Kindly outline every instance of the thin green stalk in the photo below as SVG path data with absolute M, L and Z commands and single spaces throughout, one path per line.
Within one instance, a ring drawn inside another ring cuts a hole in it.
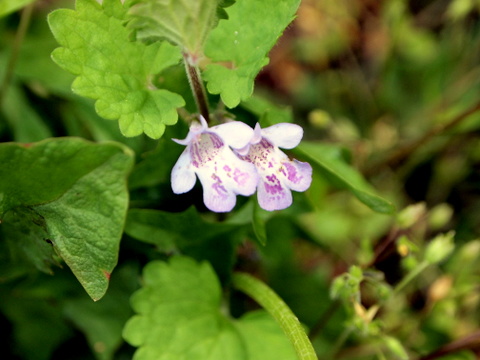
M 17 61 L 21 45 L 23 42 L 23 40 L 29 26 L 35 3 L 36 2 L 32 2 L 24 8 L 21 15 L 20 22 L 15 38 L 13 46 L 12 52 L 8 61 L 5 74 L 0 87 L 0 107 L 5 97 L 12 78 L 14 73 L 14 69 Z
M 346 327 L 342 332 L 335 342 L 331 350 L 331 358 L 335 358 L 338 353 L 345 343 L 351 334 L 353 330 L 351 327 Z
M 252 298 L 273 316 L 289 339 L 294 347 L 299 359 L 302 360 L 318 360 L 312 345 L 299 321 L 286 304 L 276 293 L 265 284 L 252 276 L 245 273 L 237 273 L 233 273 L 233 284 L 235 288 L 243 292 Z
M 393 296 L 398 293 L 416 277 L 427 268 L 430 264 L 426 261 L 423 261 L 417 265 L 414 269 L 410 271 L 394 289 L 392 295 Z
M 206 93 L 200 72 L 197 66 L 193 64 L 188 54 L 183 52 L 183 55 L 186 72 L 193 95 L 198 109 L 200 113 L 205 119 L 209 123 L 209 114 L 207 98 Z

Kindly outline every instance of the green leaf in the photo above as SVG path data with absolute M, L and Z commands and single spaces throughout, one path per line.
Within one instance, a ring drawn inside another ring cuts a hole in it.
M 144 270 L 144 287 L 132 295 L 132 305 L 137 314 L 128 321 L 124 329 L 124 338 L 134 346 L 139 347 L 134 356 L 135 360 L 152 359 L 177 359 L 182 358 L 191 360 L 256 359 L 270 360 L 277 359 L 295 359 L 296 357 L 292 347 L 274 320 L 264 314 L 250 314 L 238 320 L 229 319 L 220 312 L 221 300 L 221 290 L 218 279 L 208 263 L 197 263 L 186 257 L 173 257 L 168 264 L 158 261 L 148 263 Z
M 125 228 L 125 232 L 131 236 L 143 241 L 159 246 L 160 249 L 169 250 L 171 246 L 176 246 L 182 248 L 186 246 L 190 246 L 196 243 L 200 243 L 206 239 L 211 238 L 238 229 L 238 225 L 234 225 L 219 223 L 211 223 L 207 222 L 200 217 L 195 209 L 192 207 L 181 213 L 174 213 L 163 211 L 144 209 L 133 209 L 129 210 Z
M 164 211 L 141 209 L 133 209 L 129 210 L 125 228 L 127 234 L 139 240 L 156 245 L 159 250 L 166 252 L 177 251 L 199 260 L 208 260 L 214 267 L 223 281 L 228 277 L 233 265 L 235 246 L 242 233 L 243 225 L 208 222 L 203 220 L 195 209 L 192 207 L 182 213 L 172 213 Z
M 160 73 L 165 69 L 179 62 L 181 56 L 178 48 L 166 42 L 149 45 L 129 41 L 128 30 L 121 25 L 125 19 L 126 10 L 119 0 L 104 0 L 103 7 L 94 0 L 76 0 L 76 10 L 60 9 L 51 13 L 48 18 L 51 29 L 56 39 L 62 47 L 55 49 L 52 54 L 53 60 L 61 67 L 77 76 L 72 85 L 72 90 L 76 93 L 96 100 L 95 107 L 98 114 L 106 119 L 119 120 L 120 130 L 127 137 L 139 135 L 143 132 L 150 137 L 156 139 L 162 136 L 166 125 L 176 124 L 178 117 L 176 109 L 184 105 L 184 99 L 179 95 L 163 89 L 150 89 L 151 77 Z
M 51 269 L 51 265 L 58 265 L 54 255 L 54 251 L 51 245 L 47 242 L 49 237 L 46 227 L 45 221 L 40 215 L 30 208 L 18 207 L 6 213 L 2 220 L 2 225 L 0 228 L 0 238 L 4 241 L 8 249 L 2 253 L 6 255 L 2 260 L 2 266 L 6 263 L 12 268 L 21 264 L 25 270 L 33 266 L 39 270 L 48 273 L 52 273 Z M 0 276 L 5 277 L 4 270 Z
M 89 295 L 95 300 L 100 299 L 107 289 L 110 275 L 117 261 L 118 248 L 123 228 L 128 202 L 128 193 L 126 187 L 126 179 L 133 163 L 133 156 L 128 148 L 115 143 L 94 144 L 78 138 L 58 138 L 27 145 L 8 143 L 0 144 L 0 160 L 3 165 L 0 169 L 0 218 L 8 221 L 7 211 L 27 211 L 31 214 L 30 229 L 43 225 L 55 250 L 69 266 Z M 26 251 L 34 253 L 34 244 L 30 244 Z M 43 256 L 37 261 L 44 261 Z
M 207 83 L 207 90 L 213 94 L 219 94 L 226 105 L 231 108 L 237 106 L 241 100 L 245 100 L 253 94 L 254 80 L 259 71 L 269 62 L 268 53 L 284 30 L 293 19 L 300 2 L 299 0 L 241 0 L 225 10 L 228 14 L 228 20 L 221 20 L 216 28 L 212 30 L 205 43 L 205 54 L 213 62 L 207 66 L 204 72 L 204 78 Z
M 112 277 L 111 285 L 108 292 L 102 300 L 96 303 L 89 301 L 86 297 L 81 298 L 67 299 L 64 304 L 63 311 L 66 317 L 70 320 L 85 334 L 89 344 L 98 360 L 108 360 L 112 359 L 115 352 L 123 342 L 122 334 L 122 330 L 126 322 L 132 315 L 129 298 L 134 291 L 138 289 L 138 278 L 140 274 L 136 266 L 127 263 L 117 270 Z
M 135 167 L 129 179 L 129 188 L 134 189 L 152 186 L 162 183 L 168 183 L 170 187 L 170 177 L 171 171 L 183 150 L 182 148 L 177 146 L 173 141 L 160 141 L 155 149 L 143 155 L 143 159 Z
M 3 113 L 13 131 L 15 141 L 22 142 L 32 142 L 42 140 L 51 136 L 51 132 L 31 106 L 25 95 L 21 89 L 15 86 L 10 86 L 3 104 Z
M 166 39 L 184 49 L 191 54 L 200 55 L 205 39 L 213 25 L 216 23 L 216 16 L 218 0 L 140 0 L 137 4 L 133 6 L 129 12 L 133 19 L 128 23 L 128 27 L 136 30 L 136 36 L 138 40 L 155 41 Z
M 52 359 L 52 354 L 57 347 L 73 335 L 70 328 L 63 317 L 62 312 L 58 310 L 58 305 L 51 299 L 45 299 L 38 297 L 26 296 L 19 290 L 9 293 L 1 292 L 0 296 L 2 300 L 0 303 L 0 309 L 3 315 L 14 325 L 12 329 L 13 346 L 21 359 L 30 360 L 45 360 Z M 7 352 L 7 359 L 9 354 L 8 349 L 2 350 Z
M 265 99 L 258 96 L 253 96 L 242 102 L 242 106 L 260 118 L 259 122 L 263 128 L 274 125 L 280 123 L 289 123 L 293 122 L 293 115 L 291 107 L 281 107 L 272 103 Z
M 265 246 L 267 242 L 267 235 L 265 221 L 265 216 L 262 216 L 264 212 L 260 207 L 257 201 L 254 201 L 253 207 L 252 218 L 252 225 L 254 233 L 258 241 L 261 245 Z
M 29 4 L 35 1 L 36 0 L 1 0 L 0 3 L 0 17 L 2 17 L 20 9 Z
M 394 357 L 395 359 L 408 360 L 410 357 L 402 344 L 398 339 L 391 336 L 390 336 L 385 335 L 381 337 L 381 339 L 384 344 L 389 350 Z
M 380 213 L 389 214 L 393 213 L 395 209 L 392 203 L 375 194 L 375 190 L 367 183 L 360 173 L 346 163 L 342 158 L 342 151 L 338 146 L 308 142 L 304 141 L 297 148 L 300 152 L 314 163 L 328 179 L 341 187 L 349 190 L 363 203 L 375 211 Z

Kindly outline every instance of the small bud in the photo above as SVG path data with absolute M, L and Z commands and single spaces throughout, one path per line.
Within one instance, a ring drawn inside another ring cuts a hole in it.
M 315 127 L 320 129 L 324 129 L 332 123 L 332 120 L 329 113 L 323 110 L 319 109 L 315 109 L 308 114 L 308 119 L 310 124 Z
M 454 236 L 454 231 L 451 231 L 445 234 L 440 234 L 433 239 L 427 246 L 425 253 L 425 259 L 428 263 L 433 264 L 439 263 L 449 256 L 454 249 L 455 245 L 453 240 Z
M 446 225 L 451 219 L 453 214 L 453 210 L 451 206 L 445 203 L 443 203 L 438 205 L 431 209 L 429 213 L 429 217 L 428 221 L 431 229 L 436 230 L 440 229 Z
M 382 338 L 384 344 L 394 356 L 394 358 L 399 359 L 405 359 L 405 360 L 409 359 L 409 356 L 402 344 L 399 340 L 393 337 L 384 335 Z
M 446 275 L 439 278 L 433 282 L 428 291 L 428 297 L 431 302 L 436 302 L 445 298 L 449 293 L 452 287 L 453 283 L 453 277 Z
M 397 252 L 403 257 L 405 257 L 413 252 L 418 252 L 418 246 L 411 241 L 407 236 L 403 235 L 402 234 L 397 241 Z
M 403 209 L 397 216 L 397 223 L 399 227 L 405 229 L 410 227 L 416 223 L 426 212 L 426 208 L 425 203 L 421 202 L 416 204 L 410 205 Z

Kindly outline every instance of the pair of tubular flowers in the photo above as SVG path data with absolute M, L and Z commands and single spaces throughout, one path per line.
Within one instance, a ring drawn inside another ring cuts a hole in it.
M 278 147 L 290 149 L 298 145 L 303 135 L 302 127 L 294 124 L 279 124 L 263 129 L 257 124 L 254 130 L 242 122 L 234 121 L 209 128 L 204 118 L 200 117 L 200 123 L 195 122 L 191 125 L 189 133 L 184 140 L 173 140 L 186 147 L 172 170 L 171 179 L 173 192 L 179 194 L 187 192 L 193 188 L 198 177 L 203 187 L 203 199 L 207 208 L 215 212 L 227 212 L 232 210 L 236 202 L 236 195 L 250 196 L 257 190 L 259 205 L 268 211 L 284 209 L 292 204 L 291 190 L 304 191 L 311 185 L 312 169 L 309 164 L 289 159 Z

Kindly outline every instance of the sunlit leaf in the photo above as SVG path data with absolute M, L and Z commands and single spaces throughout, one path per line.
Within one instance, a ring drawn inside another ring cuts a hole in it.
M 297 359 L 293 348 L 274 320 L 266 314 L 250 314 L 238 320 L 230 319 L 221 313 L 220 308 L 222 295 L 219 282 L 208 263 L 197 263 L 186 257 L 173 257 L 168 264 L 159 261 L 148 263 L 144 270 L 144 287 L 135 293 L 132 298 L 132 305 L 137 314 L 129 320 L 124 330 L 124 337 L 131 344 L 139 348 L 134 355 L 135 360 L 152 359 L 156 360 L 183 358 L 191 360 L 203 360 L 246 359 L 258 360 Z
M 184 105 L 182 97 L 165 89 L 151 89 L 151 76 L 158 74 L 168 67 L 178 63 L 181 56 L 179 48 L 165 42 L 148 45 L 130 41 L 127 29 L 123 26 L 126 10 L 119 0 L 104 0 L 103 7 L 93 0 L 76 0 L 76 10 L 60 9 L 49 14 L 48 20 L 54 36 L 62 47 L 55 49 L 51 56 L 60 67 L 78 76 L 72 84 L 72 90 L 78 94 L 96 100 L 95 107 L 99 115 L 107 119 L 119 120 L 120 130 L 126 136 L 136 136 L 143 132 L 151 138 L 161 138 L 166 126 L 176 124 L 178 117 L 176 109 Z
M 299 145 L 298 149 L 303 155 L 312 160 L 313 164 L 317 166 L 328 179 L 338 185 L 349 190 L 363 203 L 375 211 L 381 213 L 389 214 L 393 213 L 395 209 L 392 203 L 375 194 L 375 190 L 366 181 L 359 172 L 347 164 L 342 157 L 341 153 L 341 149 L 335 146 L 324 144 L 308 142 L 303 142 Z
M 284 30 L 293 19 L 300 2 L 299 0 L 241 0 L 225 10 L 228 14 L 228 20 L 221 20 L 216 28 L 212 30 L 205 43 L 205 54 L 213 62 L 206 67 L 204 74 L 208 91 L 213 94 L 219 94 L 226 105 L 231 108 L 237 106 L 241 100 L 245 100 L 253 94 L 254 80 L 259 71 L 269 62 L 268 53 Z
M 199 54 L 205 39 L 212 26 L 216 23 L 216 16 L 218 0 L 141 0 L 131 8 L 129 13 L 133 18 L 129 23 L 128 27 L 136 30 L 136 37 L 141 40 L 162 40 L 166 39 L 185 49 L 192 54 Z

